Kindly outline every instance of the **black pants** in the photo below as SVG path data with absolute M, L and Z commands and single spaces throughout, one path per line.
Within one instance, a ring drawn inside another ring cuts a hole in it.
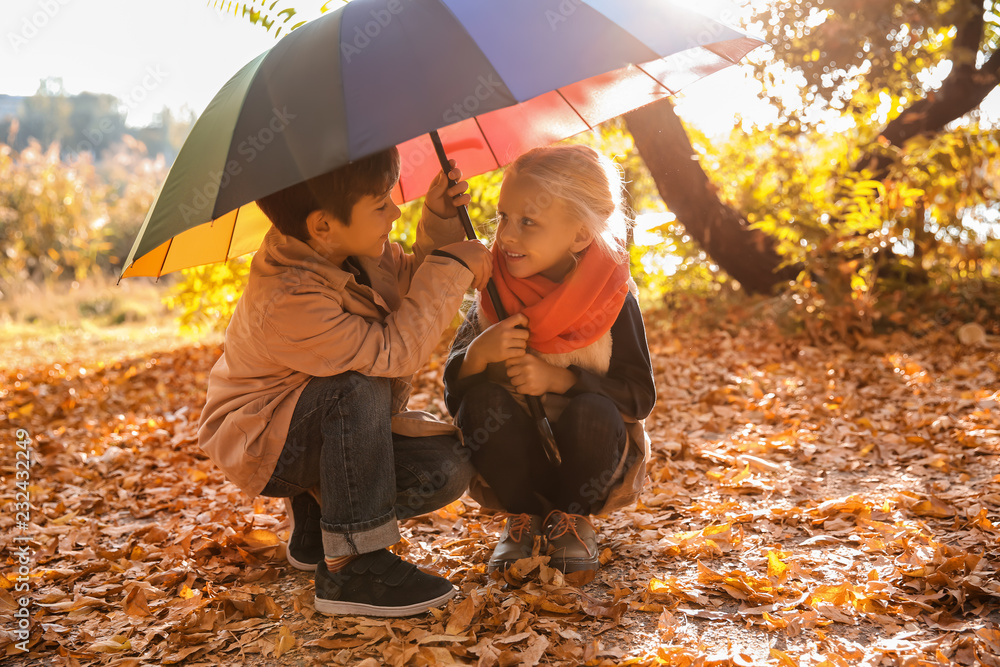
M 535 422 L 507 390 L 499 385 L 488 382 L 471 388 L 462 401 L 454 422 L 462 429 L 466 445 L 472 452 L 472 463 L 496 494 L 506 512 L 544 515 L 555 508 L 573 514 L 591 514 L 601 506 L 607 497 L 618 463 L 627 444 L 626 428 L 621 415 L 611 400 L 599 394 L 583 394 L 573 397 L 553 429 L 562 458 L 561 466 L 552 466 L 546 458 Z

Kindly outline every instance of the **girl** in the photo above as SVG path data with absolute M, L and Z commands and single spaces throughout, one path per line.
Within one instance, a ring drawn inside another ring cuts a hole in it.
M 630 276 L 625 241 L 628 226 L 622 203 L 622 180 L 615 164 L 587 146 L 568 145 L 531 150 L 517 159 L 505 172 L 498 203 L 498 226 L 493 247 L 493 277 L 509 317 L 500 322 L 488 298 L 481 298 L 458 331 L 445 370 L 446 401 L 471 453 L 476 472 L 469 491 L 482 506 L 506 511 L 507 521 L 488 565 L 491 572 L 531 555 L 538 536 L 551 563 L 579 584 L 592 580 L 598 566 L 597 537 L 587 515 L 607 512 L 633 503 L 642 487 L 649 448 L 642 422 L 655 403 L 655 389 L 642 319 Z M 558 467 L 547 462 L 536 425 L 524 406 L 523 395 L 541 396 L 563 459 Z

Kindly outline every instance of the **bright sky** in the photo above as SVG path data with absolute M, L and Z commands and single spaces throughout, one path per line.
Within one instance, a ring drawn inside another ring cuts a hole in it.
M 246 63 L 276 43 L 272 35 L 241 17 L 223 15 L 209 7 L 207 0 L 176 0 L 169 2 L 146 0 L 6 0 L 0 18 L 0 68 L 0 93 L 29 96 L 37 91 L 40 79 L 61 76 L 66 93 L 92 92 L 113 94 L 125 102 L 129 126 L 146 125 L 166 105 L 177 111 L 186 105 L 199 115 L 222 85 Z
M 37 91 L 41 78 L 62 77 L 65 93 L 74 94 L 84 91 L 113 94 L 125 102 L 128 126 L 147 125 L 165 105 L 178 112 L 186 106 L 199 115 L 222 85 L 246 63 L 276 43 L 272 34 L 240 17 L 226 15 L 209 7 L 209 0 L 6 0 L 0 18 L 0 93 L 29 96 Z M 678 114 L 710 134 L 728 134 L 738 112 L 749 118 L 766 117 L 766 105 L 755 98 L 747 67 L 732 67 L 685 88 L 678 101 Z M 301 12 L 313 11 L 303 19 L 317 16 L 321 0 L 301 0 L 295 3 Z M 1000 107 L 1000 95 L 995 92 L 988 107 L 995 111 Z

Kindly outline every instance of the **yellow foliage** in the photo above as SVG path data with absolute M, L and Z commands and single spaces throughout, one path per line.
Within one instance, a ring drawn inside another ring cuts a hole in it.
M 33 140 L 20 152 L 0 142 L 0 245 L 4 256 L 0 266 L 0 288 L 24 281 L 52 283 L 65 278 L 83 280 L 95 272 L 115 270 L 132 242 L 166 170 L 161 160 L 151 160 L 136 146 L 119 148 L 118 152 L 96 164 L 88 152 L 64 159 L 56 142 L 45 148 Z
M 165 305 L 175 312 L 182 332 L 195 333 L 202 331 L 225 331 L 246 284 L 252 256 L 245 256 L 222 263 L 217 263 L 183 270 L 183 279 L 170 290 L 164 298 Z

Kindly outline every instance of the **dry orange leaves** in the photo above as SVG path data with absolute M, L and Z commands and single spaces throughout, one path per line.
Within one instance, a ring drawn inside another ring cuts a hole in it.
M 681 330 L 657 315 L 647 322 L 660 399 L 647 424 L 654 445 L 647 487 L 637 506 L 599 519 L 602 568 L 594 582 L 576 587 L 542 557 L 524 560 L 502 577 L 484 572 L 500 526 L 468 499 L 406 523 L 397 551 L 422 566 L 448 576 L 462 591 L 446 608 L 403 620 L 323 617 L 313 609 L 311 579 L 284 562 L 285 519 L 278 501 L 247 498 L 223 478 L 197 447 L 195 431 L 209 370 L 220 350 L 203 346 L 90 366 L 64 361 L 5 371 L 0 402 L 4 549 L 0 566 L 0 608 L 6 621 L 0 644 L 9 664 L 480 665 L 486 667 L 517 665 L 1000 665 L 1000 382 L 1000 355 L 995 339 L 965 345 L 947 328 L 916 339 L 901 333 L 870 339 L 853 348 L 784 337 L 765 324 L 747 324 L 737 314 L 713 329 Z M 17 524 L 16 428 L 30 433 L 30 521 L 23 531 Z M 441 413 L 441 347 L 416 382 L 413 406 Z M 21 608 L 17 534 L 30 536 L 28 640 L 18 640 L 16 611 Z

